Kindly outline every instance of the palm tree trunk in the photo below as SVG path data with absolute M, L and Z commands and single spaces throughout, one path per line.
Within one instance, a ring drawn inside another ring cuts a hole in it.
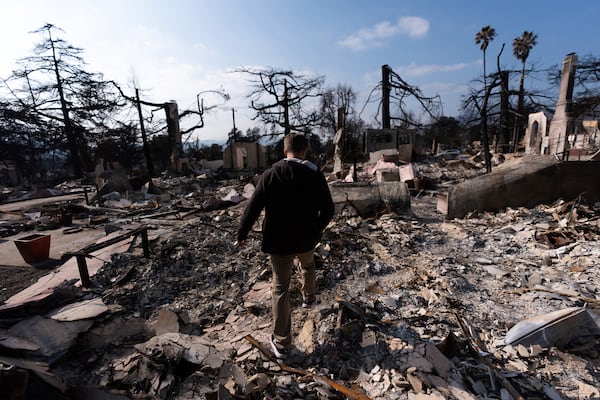
M 487 82 L 486 63 L 486 52 L 484 49 L 483 54 L 483 71 L 484 89 L 484 94 L 487 90 Z
M 524 85 L 525 67 L 525 63 L 523 60 L 519 88 L 519 94 L 517 106 L 517 114 L 515 117 L 514 133 L 513 142 L 513 152 L 516 153 L 518 152 L 518 144 L 521 139 L 522 135 L 522 130 L 524 117 L 523 113 L 524 99 Z
M 525 63 L 523 62 L 520 80 L 519 90 L 518 109 L 519 117 L 523 119 L 524 93 L 524 87 L 525 67 Z
M 489 148 L 488 134 L 487 119 L 487 104 L 489 95 L 487 88 L 486 57 L 486 53 L 484 49 L 483 53 L 484 81 L 484 93 L 483 106 L 481 110 L 481 132 L 482 144 L 484 151 L 484 157 L 486 169 L 487 174 L 491 172 L 491 158 Z

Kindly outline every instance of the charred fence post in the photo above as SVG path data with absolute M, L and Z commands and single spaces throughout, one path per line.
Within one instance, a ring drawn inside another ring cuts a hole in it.
M 146 258 L 150 258 L 149 244 L 148 235 L 148 228 L 144 226 L 141 231 L 142 241 L 142 245 L 145 259 Z
M 91 283 L 88 270 L 87 267 L 86 259 L 86 254 L 84 253 L 76 253 L 75 256 L 76 256 L 77 264 L 82 284 L 83 287 L 87 288 L 91 287 Z

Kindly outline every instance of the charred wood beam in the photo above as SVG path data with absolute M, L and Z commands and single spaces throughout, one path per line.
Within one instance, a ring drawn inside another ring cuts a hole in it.
M 149 258 L 150 255 L 149 250 L 149 244 L 147 232 L 148 228 L 146 227 L 141 227 L 103 242 L 84 247 L 84 248 L 77 252 L 66 253 L 66 257 L 76 257 L 78 269 L 79 270 L 81 282 L 84 287 L 90 287 L 91 283 L 87 267 L 86 258 L 90 257 L 90 253 L 97 251 L 122 241 L 131 236 L 141 234 L 142 236 L 142 244 L 145 258 Z

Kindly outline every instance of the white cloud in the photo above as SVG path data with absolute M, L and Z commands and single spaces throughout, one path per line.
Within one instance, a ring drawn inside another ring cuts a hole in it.
M 405 66 L 401 66 L 396 69 L 398 73 L 402 76 L 419 76 L 433 73 L 442 72 L 450 72 L 459 71 L 469 67 L 473 65 L 477 65 L 477 62 L 469 63 L 460 63 L 444 65 L 434 64 L 418 65 L 414 63 Z
M 420 17 L 403 17 L 399 19 L 397 26 L 400 32 L 406 34 L 410 37 L 418 37 L 425 36 L 429 29 L 429 23 L 427 20 Z
M 363 50 L 374 47 L 381 47 L 383 44 L 383 40 L 398 35 L 405 35 L 409 37 L 414 38 L 425 36 L 429 29 L 429 21 L 420 17 L 407 16 L 399 18 L 395 24 L 388 21 L 384 21 L 376 24 L 371 28 L 364 28 L 338 42 L 342 46 L 347 47 L 355 51 Z

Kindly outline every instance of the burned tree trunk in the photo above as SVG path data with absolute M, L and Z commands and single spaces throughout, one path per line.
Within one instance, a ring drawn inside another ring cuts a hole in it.
M 504 153 L 508 153 L 509 151 L 510 131 L 509 130 L 509 90 L 508 86 L 509 72 L 507 71 L 501 71 L 501 101 L 500 108 L 501 106 L 500 115 L 500 138 L 499 142 L 500 152 Z
M 390 78 L 390 71 L 391 69 L 387 64 L 382 66 L 382 129 L 390 129 L 391 125 L 390 116 L 390 95 L 391 91 Z
M 179 124 L 179 120 L 178 107 L 176 102 L 172 100 L 164 104 L 165 114 L 166 112 L 167 128 L 171 149 L 171 155 L 170 160 L 172 169 L 178 173 L 182 172 L 181 171 L 180 159 L 183 152 L 182 148 L 181 135 Z
M 338 108 L 338 124 L 336 132 L 333 141 L 335 146 L 334 153 L 334 161 L 333 174 L 339 178 L 341 178 L 343 162 L 344 136 L 344 112 L 345 112 L 344 108 Z
M 143 120 L 143 116 L 141 107 L 141 103 L 139 97 L 139 89 L 136 88 L 136 106 L 138 113 L 140 124 L 140 129 L 142 138 L 143 148 L 144 153 L 146 162 L 146 166 L 150 175 L 150 176 L 154 176 L 154 168 L 149 149 L 148 144 L 147 137 Z

